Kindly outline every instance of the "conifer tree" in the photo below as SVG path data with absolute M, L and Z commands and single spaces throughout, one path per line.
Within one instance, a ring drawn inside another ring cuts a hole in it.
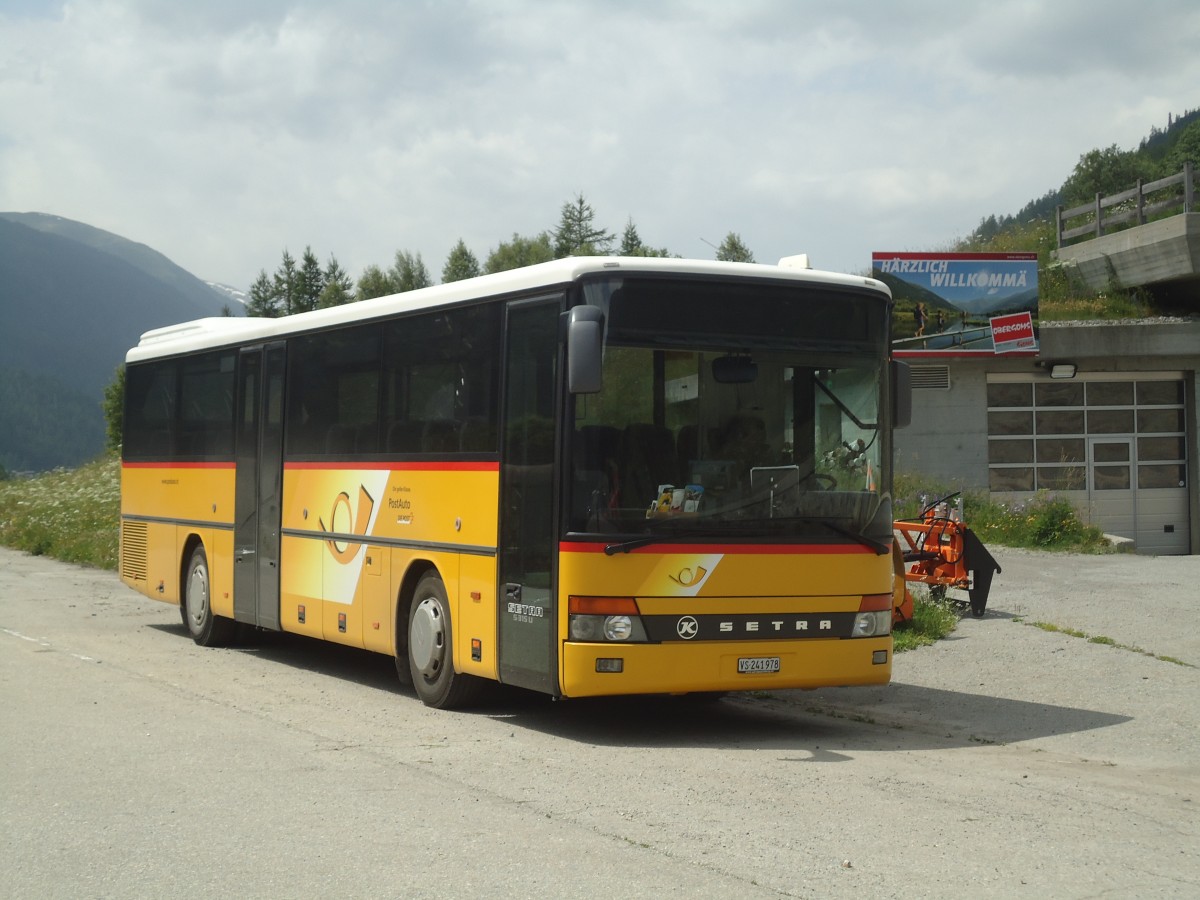
M 354 282 L 337 261 L 335 256 L 331 254 L 323 274 L 324 285 L 319 296 L 317 305 L 319 309 L 343 305 L 354 300 Z
M 278 302 L 279 315 L 286 316 L 296 312 L 298 280 L 298 273 L 295 260 L 285 248 L 280 266 L 273 276 L 274 291 Z
M 325 277 L 319 262 L 310 246 L 306 246 L 296 278 L 293 312 L 303 312 L 317 308 L 324 285 Z
M 564 204 L 561 210 L 559 225 L 553 230 L 555 258 L 583 255 L 601 255 L 609 253 L 614 237 L 611 233 L 595 225 L 595 211 L 586 201 L 581 193 L 575 199 Z
M 620 246 L 618 251 L 619 255 L 635 257 L 671 257 L 670 252 L 664 248 L 652 248 L 643 243 L 631 217 L 627 222 L 623 232 Z
M 481 272 L 477 258 L 466 246 L 461 237 L 449 254 L 442 271 L 442 283 L 449 283 L 478 276 Z
M 397 250 L 392 268 L 388 274 L 394 292 L 406 292 L 430 286 L 432 282 L 428 272 L 419 253 L 414 255 L 406 250 Z
M 249 290 L 249 297 L 246 307 L 246 316 L 259 317 L 278 317 L 280 313 L 279 300 L 275 292 L 275 286 L 263 268 Z
M 364 270 L 357 283 L 355 300 L 360 301 L 388 295 L 395 292 L 388 274 L 375 265 L 368 265 Z

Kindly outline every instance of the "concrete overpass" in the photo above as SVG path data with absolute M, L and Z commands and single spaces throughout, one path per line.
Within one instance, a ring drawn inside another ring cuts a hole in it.
M 1181 173 L 1108 197 L 1097 195 L 1094 202 L 1070 209 L 1059 207 L 1057 215 L 1058 248 L 1055 255 L 1061 266 L 1093 290 L 1102 290 L 1108 287 L 1162 287 L 1187 292 L 1194 288 L 1196 297 L 1200 299 L 1200 212 L 1197 207 L 1193 166 L 1188 162 Z M 1179 209 L 1179 213 L 1150 221 L 1154 216 Z M 1133 222 L 1133 226 L 1116 231 L 1110 229 Z M 1071 222 L 1081 220 L 1084 224 L 1068 227 Z M 1067 243 L 1081 237 L 1086 238 L 1078 243 Z

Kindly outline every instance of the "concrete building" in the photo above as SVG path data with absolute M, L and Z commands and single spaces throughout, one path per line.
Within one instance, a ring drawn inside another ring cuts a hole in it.
M 1021 502 L 1045 491 L 1070 499 L 1086 521 L 1108 533 L 1131 539 L 1140 554 L 1200 554 L 1200 477 L 1197 469 L 1200 375 L 1200 319 L 1123 321 L 1106 323 L 1041 323 L 1039 356 L 911 358 L 914 388 L 913 425 L 896 433 L 896 470 L 927 475 L 935 482 L 988 492 L 996 500 Z

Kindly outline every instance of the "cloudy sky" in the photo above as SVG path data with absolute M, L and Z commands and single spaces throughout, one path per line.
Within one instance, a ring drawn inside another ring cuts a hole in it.
M 684 256 L 708 258 L 727 233 L 736 231 L 761 263 L 806 251 L 820 269 L 865 272 L 873 250 L 942 250 L 989 214 L 1009 214 L 1063 182 L 1085 151 L 1114 144 L 1130 149 L 1171 114 L 1200 107 L 1200 4 L 1192 0 L 992 0 L 862 0 L 575 0 L 404 0 L 0 0 L 0 210 L 59 214 L 152 246 L 201 278 L 246 288 L 262 268 L 273 272 L 285 247 L 298 256 L 309 245 L 323 262 L 333 253 L 355 279 L 368 264 L 389 265 L 398 248 L 421 254 L 435 279 L 459 237 L 482 260 L 500 241 L 554 227 L 563 204 L 581 193 L 597 212 L 597 223 L 618 235 L 631 218 L 645 242 Z

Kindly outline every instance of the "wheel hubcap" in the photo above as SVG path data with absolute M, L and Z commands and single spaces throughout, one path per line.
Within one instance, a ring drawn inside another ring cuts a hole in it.
M 208 603 L 206 571 L 203 566 L 198 566 L 192 570 L 188 584 L 186 602 L 189 621 L 194 628 L 199 628 L 203 621 L 207 611 Z
M 415 608 L 410 628 L 408 653 L 413 666 L 423 676 L 430 679 L 435 678 L 442 667 L 445 654 L 445 631 L 442 607 L 435 598 L 426 598 Z

